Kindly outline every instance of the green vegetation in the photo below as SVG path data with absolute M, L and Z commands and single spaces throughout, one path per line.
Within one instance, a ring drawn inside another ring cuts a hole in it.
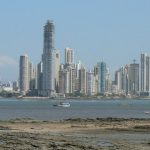
M 79 91 L 76 91 L 73 93 L 66 94 L 67 97 L 85 97 L 87 96 Z

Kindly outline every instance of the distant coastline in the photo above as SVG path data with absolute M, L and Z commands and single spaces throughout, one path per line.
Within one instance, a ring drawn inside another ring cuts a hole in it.
M 60 96 L 56 97 L 50 97 L 34 96 L 24 96 L 18 95 L 20 96 L 16 95 L 18 96 L 12 94 L 12 95 L 7 96 L 9 95 L 0 96 L 0 100 L 2 98 L 9 98 L 24 99 L 39 99 L 37 100 L 41 99 L 46 100 L 46 99 L 61 100 L 73 100 L 71 99 L 80 100 L 138 100 L 136 99 L 143 100 L 150 100 L 150 97 L 146 96 L 145 97 L 137 96 L 130 96 L 132 97 L 124 96 L 74 96 L 58 97 Z
M 79 100 L 138 100 L 136 99 L 143 100 L 150 100 L 150 97 L 139 97 L 141 96 L 137 97 L 131 97 L 133 98 L 125 97 L 118 97 L 120 96 L 114 97 L 62 97 L 64 98 L 60 97 L 52 97 L 54 98 L 47 97 L 33 96 L 25 96 L 21 97 L 16 97 L 14 98 L 21 99 L 39 99 L 37 100 L 42 99 L 46 99 L 61 100 L 68 100 L 66 99 L 70 100 L 74 100 L 72 99 Z

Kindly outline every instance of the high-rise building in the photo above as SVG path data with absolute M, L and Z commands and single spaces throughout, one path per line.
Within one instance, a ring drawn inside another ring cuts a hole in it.
M 69 48 L 65 48 L 65 63 L 66 65 L 70 65 L 74 63 L 74 53 L 73 49 Z
M 55 87 L 56 93 L 58 93 L 59 85 L 59 77 L 60 63 L 60 54 L 59 50 L 55 50 Z
M 75 68 L 71 66 L 66 67 L 68 68 L 62 67 L 61 68 L 59 72 L 59 93 L 63 94 L 74 93 L 76 89 L 75 88 L 75 83 L 76 79 Z
M 74 93 L 75 92 L 75 88 L 76 76 L 76 71 L 74 66 L 71 66 L 66 69 L 69 71 L 69 90 L 70 92 L 68 93 Z
M 117 86 L 118 94 L 123 94 L 124 95 L 128 94 L 129 86 L 129 73 L 128 75 L 129 71 L 129 65 L 125 65 L 127 66 L 122 67 L 118 70 L 116 71 L 115 76 L 115 82 Z
M 99 92 L 99 81 L 98 68 L 96 64 L 94 67 L 94 71 L 95 85 L 95 94 L 98 94 Z
M 106 92 L 109 94 L 113 93 L 112 92 L 112 83 L 111 76 L 109 72 L 109 69 L 107 69 L 106 80 Z
M 129 67 L 129 73 L 128 71 L 129 79 L 129 90 L 130 94 L 134 95 L 137 94 L 138 90 L 139 92 L 139 64 L 133 63 L 134 64 L 130 64 Z
M 23 94 L 27 94 L 28 92 L 36 89 L 36 70 L 33 66 L 32 61 L 31 63 L 27 55 L 22 55 L 21 57 L 20 55 L 20 59 L 19 74 L 19 84 L 20 90 Z
M 25 95 L 27 91 L 28 93 L 29 87 L 29 60 L 27 55 L 22 55 L 21 57 L 20 55 L 20 59 L 19 72 L 19 83 L 20 91 L 24 93 Z
M 37 88 L 36 85 L 36 79 L 37 71 L 34 67 L 32 62 L 29 61 L 29 89 L 31 90 L 35 90 Z
M 105 93 L 106 89 L 106 77 L 107 69 L 106 71 L 107 67 L 106 69 L 106 63 L 104 62 L 99 62 L 98 64 L 97 62 L 98 74 L 98 79 L 99 83 L 98 92 L 101 93 Z
M 79 74 L 79 70 L 80 70 L 82 65 L 80 60 L 76 65 L 75 63 L 75 77 L 76 75 L 75 84 L 75 89 L 76 91 L 80 91 L 80 87 Z
M 142 92 L 146 91 L 146 60 L 147 54 L 141 54 L 141 58 L 140 71 L 140 91 Z
M 122 67 L 118 70 L 115 73 L 115 84 L 117 88 L 116 89 L 118 93 L 118 94 L 129 95 L 137 95 L 139 91 L 139 64 L 134 63 L 132 64 L 126 65 Z
M 37 87 L 39 94 L 40 96 L 41 94 L 41 92 L 43 88 L 42 89 L 43 81 L 43 64 L 41 61 L 39 64 L 38 62 L 37 69 Z
M 66 68 L 65 70 L 63 65 L 61 65 L 59 73 L 59 93 L 63 94 L 70 93 L 70 91 L 69 88 L 70 90 L 69 85 L 69 72 Z
M 94 72 L 92 72 L 91 70 L 87 72 L 86 75 L 86 86 L 87 92 L 86 93 L 91 96 L 91 95 L 95 95 L 96 93 L 96 84 L 95 79 Z
M 46 96 L 54 96 L 55 92 L 55 45 L 54 41 L 55 39 L 55 30 L 54 23 L 51 21 L 47 21 L 46 25 L 44 27 L 44 45 L 42 58 L 43 66 L 43 95 Z
M 150 56 L 149 56 L 146 54 L 141 54 L 141 58 L 140 71 L 140 91 L 142 95 L 150 95 Z
M 146 56 L 146 91 L 149 92 L 150 92 L 150 56 Z
M 64 87 L 65 81 L 65 76 L 64 65 L 62 64 L 60 65 L 59 76 L 59 93 L 64 94 L 65 92 L 65 85 Z
M 81 69 L 79 71 L 79 87 L 80 93 L 86 94 L 86 70 L 84 66 L 82 65 Z
M 74 54 L 73 49 L 69 48 L 65 48 L 65 63 L 64 67 L 65 77 L 65 84 L 66 82 L 65 89 L 65 93 L 74 93 L 74 92 L 76 88 L 76 70 L 74 62 Z

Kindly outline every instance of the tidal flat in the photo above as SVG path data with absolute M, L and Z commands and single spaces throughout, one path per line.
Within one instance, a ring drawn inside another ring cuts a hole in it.
M 61 121 L 43 121 L 28 119 L 18 119 L 6 121 L 0 121 L 0 150 L 132 150 L 149 150 L 150 146 L 150 119 L 132 119 L 106 118 L 86 119 L 82 119 L 78 118 L 76 119 L 69 119 Z

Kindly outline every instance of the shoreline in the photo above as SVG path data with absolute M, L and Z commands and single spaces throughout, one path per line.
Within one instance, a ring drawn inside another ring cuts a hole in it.
M 47 149 L 54 150 L 61 149 L 66 150 L 70 150 L 74 149 L 79 150 L 114 150 L 118 149 L 125 150 L 148 150 L 150 145 L 150 119 L 137 119 L 109 118 L 85 119 L 78 118 L 74 119 L 69 119 L 61 121 L 42 121 L 29 119 L 25 119 L 4 121 L 0 121 L 0 150 L 12 150 L 15 146 L 15 150 L 25 150 L 27 149 L 32 150 L 34 149 L 39 150 L 43 150 Z
M 52 122 L 70 122 L 68 121 L 73 122 L 87 122 L 106 121 L 110 122 L 115 121 L 115 122 L 124 121 L 150 121 L 150 118 L 126 118 L 112 117 L 108 117 L 102 118 L 104 117 L 98 118 L 100 117 L 94 118 L 90 118 L 86 117 L 88 118 L 70 118 L 59 120 L 44 120 L 29 118 L 18 118 L 6 120 L 0 120 L 0 122 L 33 122 L 31 121 L 36 122 L 47 122 L 51 123 Z
M 60 97 L 56 98 L 58 97 L 54 98 L 44 97 L 38 97 L 34 96 L 32 97 L 21 97 L 24 99 L 43 99 L 58 100 L 137 100 L 137 99 L 141 100 L 145 99 L 143 100 L 150 100 L 150 97 L 145 98 L 139 97 L 134 98 L 130 98 L 124 97 L 126 98 L 119 97 L 121 98 L 113 97 L 100 98 L 94 97 L 72 97 L 58 98 Z
M 23 97 L 0 97 L 0 99 L 11 99 L 15 98 L 16 99 L 21 99 L 19 100 L 24 99 L 32 99 L 37 100 L 35 99 L 40 100 L 40 99 L 43 100 L 86 100 L 84 101 L 89 100 L 98 100 L 96 101 L 100 100 L 98 101 L 103 100 L 150 100 L 150 97 L 143 97 L 145 98 L 141 97 L 132 98 L 124 97 L 126 98 L 122 97 L 108 97 L 104 98 L 90 97 L 68 97 L 62 98 L 58 97 L 54 98 L 46 97 L 32 96 L 25 96 Z

